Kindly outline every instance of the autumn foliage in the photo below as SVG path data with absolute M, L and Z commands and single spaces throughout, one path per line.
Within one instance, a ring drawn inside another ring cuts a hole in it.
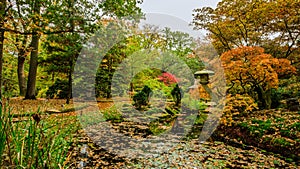
M 172 74 L 167 72 L 163 72 L 165 73 L 162 73 L 162 75 L 158 76 L 159 81 L 161 81 L 167 86 L 171 85 L 178 82 L 178 79 Z
M 224 108 L 223 115 L 221 121 L 222 124 L 229 126 L 231 126 L 234 121 L 236 117 L 243 116 L 252 111 L 258 109 L 258 107 L 253 98 L 248 95 L 242 95 L 238 94 L 234 95 L 228 94 L 226 97 L 226 104 Z
M 281 59 L 273 58 L 271 55 L 264 53 L 264 49 L 260 47 L 255 47 L 243 46 L 231 50 L 226 52 L 221 55 L 221 59 L 225 72 L 226 79 L 229 86 L 228 92 L 235 94 L 248 94 L 258 101 L 261 108 L 270 108 L 271 105 L 270 90 L 278 87 L 278 78 L 287 76 L 296 72 L 296 69 L 291 65 L 289 60 L 285 59 Z

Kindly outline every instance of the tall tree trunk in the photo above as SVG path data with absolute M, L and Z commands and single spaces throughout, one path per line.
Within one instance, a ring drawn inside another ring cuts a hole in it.
M 22 37 L 21 41 L 20 43 L 20 37 L 18 36 L 16 36 L 16 42 L 18 51 L 18 55 L 17 72 L 18 77 L 19 95 L 21 96 L 25 96 L 26 92 L 26 84 L 24 68 L 25 66 L 25 62 L 27 55 L 26 53 L 28 52 L 27 42 L 28 36 L 26 35 Z M 17 27 L 14 28 L 17 29 Z M 20 44 L 21 43 L 21 46 Z
M 36 99 L 35 94 L 36 96 L 36 79 L 38 63 L 38 50 L 39 40 L 39 36 L 37 32 L 34 32 L 33 35 L 31 45 L 32 49 L 30 59 L 29 75 L 28 76 L 27 89 L 25 97 L 25 99 Z
M 255 86 L 255 89 L 258 95 L 258 102 L 259 100 L 258 104 L 259 108 L 266 109 L 270 109 L 271 107 L 272 102 L 271 97 L 271 90 L 265 91 L 263 90 L 261 86 L 257 86 L 256 88 Z
M 18 69 L 17 67 L 18 80 L 19 88 L 20 96 L 25 96 L 26 88 L 25 74 L 24 71 L 25 61 L 25 57 L 20 55 L 18 57 Z
M 37 32 L 37 30 L 33 30 L 31 45 L 32 51 L 31 50 L 30 63 L 29 72 L 27 85 L 27 89 L 25 97 L 25 99 L 36 99 L 35 94 L 36 96 L 36 79 L 38 63 L 38 49 L 40 36 Z M 40 4 L 38 0 L 36 0 L 34 3 L 34 13 L 35 15 L 39 15 L 40 13 Z M 39 23 L 39 22 L 38 18 L 34 18 L 34 23 Z
M 108 59 L 108 81 L 106 93 L 106 97 L 107 99 L 111 98 L 111 93 L 112 79 L 113 75 L 112 73 L 113 69 L 112 71 L 113 63 L 113 59 L 111 58 L 112 59 Z
M 266 109 L 271 109 L 272 101 L 271 94 L 271 90 L 266 90 L 268 91 L 264 91 L 263 98 L 264 96 L 265 108 Z
M 0 33 L 0 99 L 2 99 L 2 80 L 3 82 L 2 78 L 3 79 L 2 75 L 3 65 L 3 54 L 4 50 L 3 52 L 4 40 L 4 30 L 1 30 Z M 0 27 L 2 27 L 1 25 Z
M 4 32 L 5 34 L 4 27 L 4 21 L 6 5 L 6 0 L 1 0 L 0 3 L 0 18 L 1 16 L 0 21 L 0 99 L 2 99 L 2 83 L 3 79 L 2 75 L 3 63 L 4 43 L 4 35 L 5 37 Z
M 70 102 L 71 97 L 72 99 L 72 78 L 73 66 L 73 62 L 72 57 L 69 62 L 70 70 L 69 68 L 68 79 L 68 94 L 66 104 L 69 104 Z

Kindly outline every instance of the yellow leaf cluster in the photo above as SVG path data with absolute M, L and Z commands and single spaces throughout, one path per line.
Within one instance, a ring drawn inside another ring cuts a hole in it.
M 226 98 L 226 104 L 223 111 L 223 115 L 221 121 L 222 124 L 230 126 L 232 125 L 233 119 L 235 117 L 244 115 L 258 109 L 258 105 L 255 102 L 253 98 L 248 95 L 242 95 L 238 94 L 234 95 L 228 94 Z

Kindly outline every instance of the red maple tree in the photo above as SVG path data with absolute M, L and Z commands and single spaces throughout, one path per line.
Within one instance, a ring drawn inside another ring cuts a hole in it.
M 178 80 L 175 76 L 175 75 L 172 74 L 167 72 L 163 72 L 162 75 L 158 76 L 158 80 L 163 82 L 166 86 L 168 86 L 178 82 Z

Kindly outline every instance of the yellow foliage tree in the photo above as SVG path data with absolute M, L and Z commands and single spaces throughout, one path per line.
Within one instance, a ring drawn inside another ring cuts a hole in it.
M 242 95 L 238 94 L 234 95 L 228 94 L 226 97 L 226 104 L 223 110 L 223 115 L 221 119 L 221 123 L 225 125 L 231 126 L 236 117 L 243 116 L 252 111 L 258 109 L 257 104 L 256 104 L 254 99 L 248 95 Z

